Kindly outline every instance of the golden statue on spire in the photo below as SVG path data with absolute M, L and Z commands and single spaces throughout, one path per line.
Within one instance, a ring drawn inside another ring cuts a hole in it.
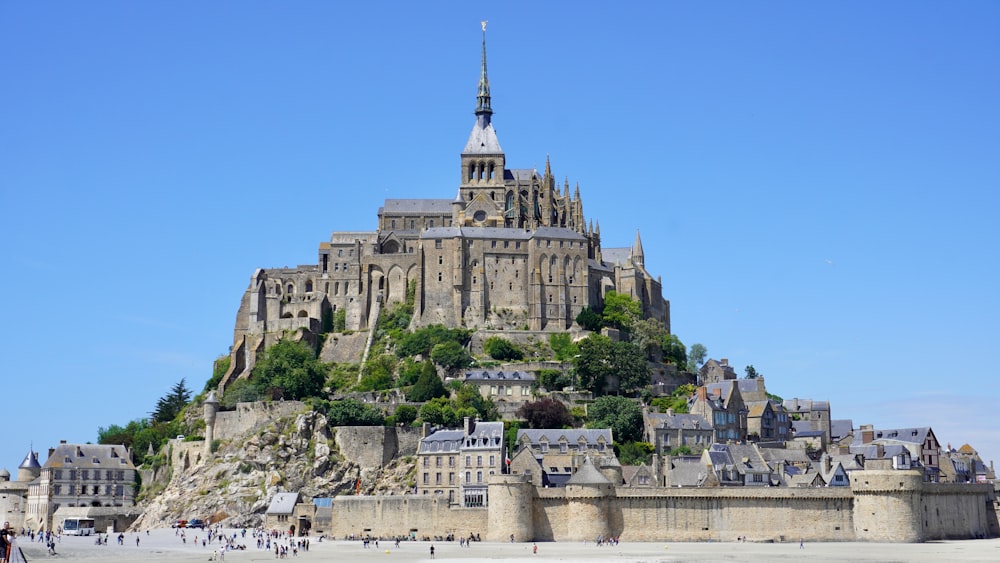
M 483 20 L 481 21 L 482 31 L 484 32 L 486 31 L 486 27 L 488 22 L 487 20 Z

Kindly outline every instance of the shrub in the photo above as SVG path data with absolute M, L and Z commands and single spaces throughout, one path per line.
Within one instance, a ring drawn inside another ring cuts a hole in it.
M 504 361 L 515 361 L 522 360 L 524 356 L 523 352 L 516 346 L 508 340 L 498 336 L 493 336 L 486 339 L 484 343 L 484 351 L 494 359 Z

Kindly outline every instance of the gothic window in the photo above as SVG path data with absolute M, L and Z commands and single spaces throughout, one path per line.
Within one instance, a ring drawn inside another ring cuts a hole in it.
M 471 164 L 468 167 L 468 180 L 470 181 L 474 179 L 475 168 L 473 164 L 469 163 Z M 470 193 L 470 200 L 471 198 L 471 191 Z
M 394 219 L 392 220 L 391 221 L 391 228 L 394 229 L 396 228 L 396 220 Z
M 287 287 L 287 293 L 290 294 L 294 293 L 294 287 L 292 284 L 288 284 Z
M 494 162 L 491 161 L 488 166 L 488 176 L 490 180 L 494 179 L 495 173 L 495 166 Z M 492 198 L 492 192 L 491 194 L 491 200 Z

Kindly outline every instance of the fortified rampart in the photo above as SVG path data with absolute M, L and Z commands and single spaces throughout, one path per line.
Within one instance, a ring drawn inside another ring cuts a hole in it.
M 437 536 L 474 533 L 492 541 L 504 541 L 514 534 L 516 541 L 578 541 L 617 536 L 628 541 L 733 541 L 742 535 L 751 541 L 848 541 L 917 542 L 940 539 L 968 539 L 995 536 L 996 517 L 992 485 L 922 483 L 919 471 L 859 471 L 852 473 L 852 486 L 840 488 L 629 488 L 589 484 L 539 490 L 528 483 L 523 475 L 502 475 L 491 477 L 487 509 L 452 508 L 444 497 L 420 495 L 343 497 L 333 498 L 331 534 L 340 537 L 351 534 Z
M 214 426 L 214 439 L 229 440 L 244 436 L 250 431 L 262 425 L 277 419 L 288 417 L 306 409 L 305 403 L 297 401 L 264 401 L 259 402 L 238 403 L 234 411 L 218 411 Z

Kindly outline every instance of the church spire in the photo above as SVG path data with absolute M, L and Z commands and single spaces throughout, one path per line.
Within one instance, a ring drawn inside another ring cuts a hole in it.
M 633 263 L 640 267 L 644 267 L 644 253 L 640 237 L 639 231 L 637 229 L 635 241 L 632 250 L 632 259 Z
M 492 111 L 491 106 L 491 98 L 487 73 L 486 50 L 486 21 L 481 22 L 483 32 L 482 51 L 481 76 L 479 82 L 477 98 L 477 106 L 475 114 L 479 123 L 480 127 L 485 127 L 490 124 Z

